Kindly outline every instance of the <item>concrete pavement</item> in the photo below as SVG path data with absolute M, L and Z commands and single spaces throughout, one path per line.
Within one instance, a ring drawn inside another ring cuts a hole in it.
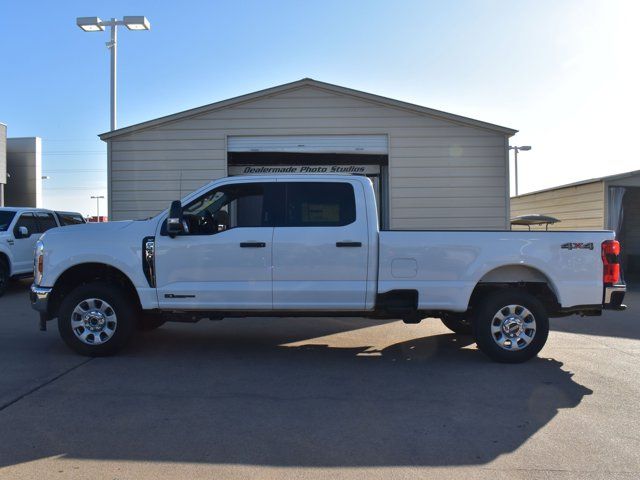
M 600 317 L 552 319 L 553 331 L 540 358 L 521 365 L 498 365 L 482 356 L 468 338 L 454 336 L 436 320 L 427 320 L 418 325 L 350 319 L 238 319 L 194 324 L 168 324 L 156 331 L 142 334 L 121 356 L 89 360 L 71 353 L 59 339 L 54 321 L 45 334 L 37 330 L 37 315 L 29 309 L 25 282 L 14 285 L 0 303 L 0 478 L 174 479 L 179 478 L 420 478 L 635 479 L 640 477 L 640 325 L 633 309 Z M 633 293 L 626 302 L 633 305 L 640 293 Z

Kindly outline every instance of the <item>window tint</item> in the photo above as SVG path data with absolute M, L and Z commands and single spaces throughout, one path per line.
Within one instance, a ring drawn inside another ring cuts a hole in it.
M 8 228 L 16 213 L 16 212 L 12 211 L 4 210 L 0 212 L 0 231 L 7 231 Z
M 347 225 L 355 221 L 355 202 L 353 185 L 346 183 L 312 182 L 286 183 L 286 225 L 294 227 L 339 226 Z
M 36 212 L 36 216 L 39 228 L 38 227 L 38 232 L 43 233 L 50 229 L 58 226 L 52 213 Z
M 60 221 L 61 225 L 65 226 L 70 225 L 80 224 L 84 224 L 85 222 L 83 218 L 80 214 L 76 214 L 56 212 Z
M 272 225 L 272 220 L 266 207 L 266 192 L 270 190 L 269 185 L 273 187 L 276 183 L 247 183 L 226 185 L 213 190 L 187 205 L 183 210 L 184 217 L 190 234 L 211 234 L 238 227 L 259 227 Z
M 23 213 L 20 217 L 16 223 L 14 229 L 14 235 L 17 237 L 15 234 L 20 227 L 26 227 L 29 233 L 29 236 L 38 233 L 38 228 L 35 217 L 34 217 L 33 213 Z

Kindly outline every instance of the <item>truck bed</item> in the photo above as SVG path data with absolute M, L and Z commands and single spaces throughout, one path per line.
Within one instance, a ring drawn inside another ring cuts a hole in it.
M 463 312 L 467 309 L 469 298 L 478 282 L 523 281 L 546 281 L 555 293 L 560 305 L 564 308 L 601 303 L 603 294 L 601 248 L 601 242 L 615 238 L 612 231 L 566 231 L 544 232 L 516 231 L 381 231 L 379 235 L 379 260 L 378 293 L 405 288 L 419 289 L 419 308 L 423 310 L 446 310 Z

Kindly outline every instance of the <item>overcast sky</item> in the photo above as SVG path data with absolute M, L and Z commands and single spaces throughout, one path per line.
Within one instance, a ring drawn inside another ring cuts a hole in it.
M 96 213 L 91 194 L 106 194 L 106 146 L 96 136 L 109 128 L 109 110 L 107 33 L 84 33 L 74 25 L 76 16 L 101 16 L 146 15 L 153 25 L 150 32 L 119 31 L 119 126 L 124 126 L 268 87 L 308 77 L 398 99 L 518 129 L 511 145 L 533 145 L 533 150 L 520 154 L 520 193 L 587 178 L 640 168 L 640 154 L 637 145 L 640 103 L 639 31 L 640 2 L 604 1 L 347 1 L 140 1 L 44 2 L 1 0 L 0 31 L 4 53 L 0 65 L 0 122 L 7 123 L 9 136 L 39 136 L 43 138 L 43 168 L 46 175 L 44 199 L 45 207 Z

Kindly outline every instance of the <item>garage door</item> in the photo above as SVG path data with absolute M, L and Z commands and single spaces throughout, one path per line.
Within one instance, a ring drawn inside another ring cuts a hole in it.
M 338 153 L 361 154 L 388 154 L 388 139 L 386 135 L 310 135 L 308 136 L 229 136 L 227 142 L 227 152 L 281 152 L 304 153 Z

